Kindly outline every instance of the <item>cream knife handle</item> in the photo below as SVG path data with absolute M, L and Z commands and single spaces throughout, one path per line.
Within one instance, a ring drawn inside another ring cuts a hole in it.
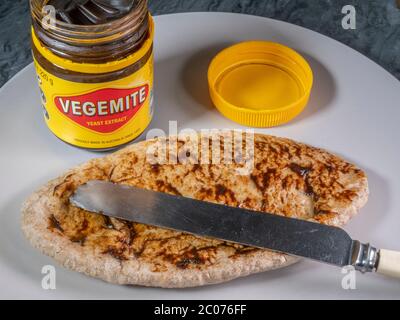
M 398 278 L 400 279 L 400 252 L 383 249 L 382 248 L 379 252 L 379 257 L 378 264 L 376 272 L 383 275 Z
M 383 275 L 391 277 L 400 279 L 400 252 L 383 249 L 379 250 L 367 243 L 366 244 L 362 243 L 357 240 L 353 240 L 351 265 L 355 267 L 355 269 L 363 273 L 368 272 L 376 272 Z

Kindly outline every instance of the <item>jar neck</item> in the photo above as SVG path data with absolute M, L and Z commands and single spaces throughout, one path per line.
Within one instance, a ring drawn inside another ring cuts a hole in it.
M 32 25 L 35 33 L 40 42 L 51 51 L 58 56 L 77 62 L 96 63 L 102 63 L 121 59 L 129 55 L 139 49 L 148 36 L 149 21 L 147 4 L 147 0 L 138 0 L 129 12 L 120 18 L 103 24 L 95 25 L 83 25 L 69 24 L 55 19 L 50 25 L 46 19 L 46 12 L 42 10 L 48 0 L 31 0 Z

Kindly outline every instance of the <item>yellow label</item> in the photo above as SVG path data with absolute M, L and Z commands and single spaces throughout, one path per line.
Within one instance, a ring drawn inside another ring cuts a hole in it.
M 108 82 L 96 83 L 81 83 L 69 81 L 58 77 L 46 71 L 36 60 L 34 61 L 41 93 L 42 105 L 47 125 L 56 136 L 67 143 L 84 148 L 95 149 L 103 149 L 115 147 L 131 141 L 141 134 L 151 121 L 152 115 L 153 85 L 153 55 L 151 55 L 145 64 L 139 70 L 126 77 Z

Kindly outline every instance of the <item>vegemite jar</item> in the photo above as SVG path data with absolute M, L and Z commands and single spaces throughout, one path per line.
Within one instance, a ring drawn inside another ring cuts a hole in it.
M 39 84 L 45 120 L 50 130 L 60 139 L 75 146 L 95 150 L 110 149 L 128 143 L 140 135 L 150 123 L 152 117 L 153 77 L 153 37 L 154 31 L 153 22 L 147 7 L 147 0 L 31 0 L 32 26 L 32 51 Z

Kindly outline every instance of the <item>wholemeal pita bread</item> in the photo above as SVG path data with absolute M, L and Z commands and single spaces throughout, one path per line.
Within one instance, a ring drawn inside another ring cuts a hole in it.
M 147 151 L 162 140 L 158 139 L 149 140 L 131 145 L 106 157 L 92 160 L 69 171 L 60 177 L 51 181 L 29 197 L 22 207 L 22 230 L 32 245 L 67 268 L 113 283 L 163 287 L 187 287 L 218 283 L 254 273 L 280 268 L 296 262 L 297 258 L 284 254 L 196 236 L 184 233 L 107 217 L 82 210 L 71 205 L 68 200 L 78 186 L 94 179 L 110 181 L 202 200 L 298 218 L 335 226 L 342 226 L 367 202 L 368 186 L 366 174 L 355 166 L 323 150 L 282 138 L 256 134 L 254 142 L 254 166 L 248 174 L 240 175 L 237 170 L 242 164 L 198 164 L 194 162 L 173 164 L 151 164 L 146 156 Z M 178 154 L 185 151 L 186 140 L 178 138 Z M 214 137 L 220 137 L 221 133 L 214 133 Z

